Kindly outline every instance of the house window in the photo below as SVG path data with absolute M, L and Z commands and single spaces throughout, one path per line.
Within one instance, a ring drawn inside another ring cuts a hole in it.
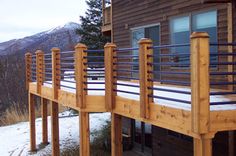
M 209 34 L 210 38 L 210 42 L 217 42 L 217 12 L 215 11 L 211 11 L 202 13 L 194 14 L 193 14 L 189 16 L 186 16 L 175 18 L 170 21 L 171 39 L 171 44 L 178 44 L 189 43 L 190 34 L 195 31 L 202 32 L 206 32 Z M 187 53 L 190 51 L 190 47 L 178 47 L 176 48 L 172 48 L 172 52 L 175 53 Z M 174 60 L 178 62 L 189 62 L 189 57 L 180 57 L 182 58 L 174 59 Z M 217 47 L 211 47 L 210 49 L 210 53 L 216 53 L 217 51 Z M 212 56 L 211 57 L 211 61 L 216 61 L 218 57 Z
M 141 28 L 133 29 L 132 32 L 131 36 L 131 41 L 132 47 L 139 47 L 138 43 L 141 38 L 148 38 L 152 40 L 154 46 L 156 46 L 160 44 L 160 26 L 158 25 L 154 25 L 150 26 L 145 26 Z M 159 50 L 158 49 L 154 49 L 154 62 L 158 63 L 160 60 L 159 54 Z M 159 65 L 155 65 L 154 68 L 155 71 L 159 71 L 160 70 L 160 66 Z M 157 73 L 153 75 L 155 79 L 159 79 L 160 75 Z M 133 55 L 138 55 L 138 50 L 134 50 L 133 53 Z M 134 66 L 133 68 L 134 70 L 138 70 L 138 66 Z M 138 58 L 134 58 L 133 61 L 136 62 L 138 61 Z M 137 77 L 137 75 L 133 74 L 134 77 Z

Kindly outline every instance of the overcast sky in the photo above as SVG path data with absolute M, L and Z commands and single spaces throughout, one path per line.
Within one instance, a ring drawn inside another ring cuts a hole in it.
M 34 34 L 43 31 L 62 25 L 66 24 L 68 22 L 74 22 L 79 23 L 79 16 L 84 14 L 87 8 L 85 0 L 0 0 L 0 42 L 1 42 L 16 38 L 20 38 Z

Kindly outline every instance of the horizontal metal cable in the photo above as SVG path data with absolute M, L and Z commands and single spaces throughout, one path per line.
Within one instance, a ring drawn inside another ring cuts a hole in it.
M 191 104 L 191 101 L 189 101 L 177 99 L 165 97 L 152 95 L 149 95 L 149 97 L 153 97 L 153 98 L 166 100 L 171 101 L 183 103 L 187 104 Z
M 128 84 L 120 83 L 113 83 L 114 85 L 118 85 L 123 86 L 132 87 L 139 88 L 141 86 L 137 85 Z
M 65 52 L 60 52 L 60 54 L 71 54 L 75 52 L 76 51 L 63 51 Z
M 87 75 L 83 77 L 88 78 L 105 78 L 105 76 L 98 75 L 98 76 Z
M 45 81 L 44 83 L 48 84 L 52 84 L 52 82 L 49 82 Z
M 163 71 L 148 71 L 148 73 L 153 73 L 165 75 L 190 75 L 190 72 L 177 72 L 169 71 L 171 72 Z
M 62 87 L 63 87 L 71 89 L 75 89 L 77 88 L 69 86 L 63 85 L 59 85 Z
M 153 90 L 162 91 L 176 93 L 182 94 L 186 94 L 191 95 L 191 92 L 189 91 L 184 91 L 178 90 L 168 89 L 162 88 L 152 87 L 148 87 L 148 89 Z
M 56 68 L 57 70 L 66 71 L 74 71 L 76 69 L 70 68 L 58 68 L 60 69 Z
M 105 89 L 103 88 L 84 88 L 84 90 L 87 90 L 90 91 L 88 90 L 93 91 L 105 91 Z
M 184 63 L 180 62 L 176 63 L 172 62 L 174 63 L 170 62 L 161 62 L 159 63 L 146 63 L 149 65 L 154 65 L 167 66 L 190 66 L 190 63 Z
M 84 69 L 84 71 L 89 72 L 96 72 L 94 71 L 99 72 L 104 72 L 106 70 L 104 69 Z
M 186 86 L 190 85 L 190 82 L 179 81 L 173 80 L 164 80 L 152 79 L 148 79 L 148 81 L 155 81 L 163 83 L 167 83 L 171 84 L 182 85 Z
M 119 55 L 117 56 L 113 56 L 113 58 L 116 58 L 121 59 L 119 58 L 125 59 L 132 58 L 139 57 L 139 55 Z
M 116 69 L 112 71 L 114 71 L 120 73 L 120 72 L 131 73 L 139 73 L 139 70 L 126 70 L 120 69 Z
M 61 57 L 60 60 L 63 61 L 74 61 L 75 58 L 73 57 Z
M 211 56 L 236 56 L 236 53 L 235 52 L 231 53 L 225 52 L 221 52 L 217 53 L 210 53 Z
M 114 63 L 112 64 L 114 65 L 139 65 L 139 62 L 116 62 Z
M 210 85 L 235 85 L 236 84 L 235 80 L 234 82 L 211 82 Z
M 226 101 L 224 102 L 210 102 L 210 105 L 223 105 L 232 104 L 236 104 L 236 101 Z
M 211 41 L 210 46 L 236 46 L 236 43 L 234 42 L 230 43 L 224 42 L 226 43 L 221 42 L 223 43 L 217 42 L 212 42 Z
M 179 47 L 183 47 L 190 46 L 190 43 L 186 43 L 182 44 L 178 44 L 166 45 L 161 45 L 148 47 L 148 49 L 159 49 L 166 48 Z
M 119 79 L 133 80 L 139 80 L 139 78 L 132 77 L 120 76 L 114 76 L 114 78 Z
M 103 60 L 104 56 L 85 56 L 82 58 L 86 59 L 97 58 L 102 58 Z
M 236 94 L 236 92 L 211 92 L 210 95 L 227 95 Z
M 104 65 L 104 62 L 85 62 L 87 63 L 82 63 L 85 65 Z
M 236 75 L 236 72 L 210 72 L 210 75 Z
M 121 90 L 115 89 L 113 91 L 124 93 L 136 95 L 140 95 L 140 93 L 133 92 Z
M 103 49 L 100 49 L 96 50 L 84 50 L 84 52 L 93 52 L 100 53 L 104 53 L 104 50 Z
M 210 66 L 215 65 L 236 65 L 236 62 L 210 62 Z
M 77 83 L 75 81 L 65 80 L 66 79 L 61 79 L 61 81 L 71 83 Z
M 105 84 L 105 82 L 82 82 L 85 84 Z
M 139 48 L 137 47 L 133 47 L 135 48 L 126 48 L 114 49 L 114 52 L 125 52 L 133 50 L 139 50 Z

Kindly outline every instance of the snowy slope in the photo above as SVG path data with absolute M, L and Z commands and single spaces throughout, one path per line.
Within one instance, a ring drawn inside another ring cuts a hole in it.
M 29 123 L 27 122 L 23 122 L 18 124 L 2 127 L 0 127 L 0 155 L 3 156 L 17 156 L 38 155 L 36 156 L 49 154 L 50 156 L 51 150 L 51 144 L 40 150 L 36 153 L 29 153 Z M 78 116 L 76 117 L 67 117 L 59 118 L 60 132 L 60 149 L 62 150 L 66 148 L 67 147 L 74 147 L 74 146 L 79 144 L 79 131 Z M 90 128 L 91 132 L 98 130 L 104 125 L 106 121 L 110 119 L 110 114 L 108 113 L 95 113 L 90 115 Z M 41 143 L 42 139 L 41 134 L 42 125 L 41 122 L 41 118 L 40 118 L 36 120 L 36 135 L 37 145 Z M 50 143 L 51 130 L 50 121 L 50 117 L 48 117 L 49 135 L 49 141 Z M 68 112 L 64 113 L 68 115 Z M 62 113 L 61 116 L 63 116 Z

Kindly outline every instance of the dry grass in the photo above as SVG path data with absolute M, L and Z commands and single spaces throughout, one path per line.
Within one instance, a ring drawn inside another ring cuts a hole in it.
M 22 105 L 14 103 L 3 113 L 3 115 L 0 119 L 0 126 L 4 126 L 14 124 L 16 123 L 28 121 L 29 116 L 28 109 L 29 108 L 22 108 Z M 38 106 L 35 111 L 36 117 L 36 118 L 41 116 L 41 108 L 42 107 Z M 68 108 L 61 106 L 59 106 L 59 112 L 62 112 L 66 110 Z M 50 106 L 48 103 L 48 115 L 50 115 Z

